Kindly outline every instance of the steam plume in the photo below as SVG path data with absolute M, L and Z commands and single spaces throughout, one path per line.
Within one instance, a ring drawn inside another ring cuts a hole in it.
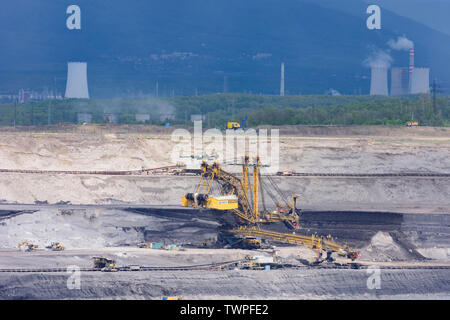
M 383 67 L 388 68 L 392 65 L 393 59 L 389 53 L 389 52 L 378 49 L 374 49 L 372 53 L 368 58 L 364 60 L 364 65 L 368 67 Z
M 414 48 L 414 43 L 410 40 L 403 36 L 399 36 L 396 41 L 393 39 L 389 40 L 387 44 L 394 50 L 408 50 Z

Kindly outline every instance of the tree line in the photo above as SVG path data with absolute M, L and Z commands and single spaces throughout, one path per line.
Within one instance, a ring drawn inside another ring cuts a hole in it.
M 38 101 L 19 104 L 0 104 L 0 126 L 42 126 L 63 123 L 80 123 L 79 113 L 90 113 L 92 123 L 108 123 L 105 114 L 114 114 L 118 124 L 133 124 L 142 123 L 163 125 L 167 122 L 178 125 L 191 125 L 191 115 L 205 115 L 204 127 L 224 128 L 226 121 L 241 121 L 247 117 L 247 126 L 272 125 L 404 125 L 409 121 L 418 121 L 420 125 L 441 126 L 450 126 L 450 97 L 442 96 L 435 99 L 428 95 L 397 97 L 371 96 L 331 96 L 323 95 L 301 96 L 272 96 L 241 94 L 213 94 L 201 96 L 175 97 L 157 99 L 139 99 L 81 100 L 75 99 Z M 151 119 L 143 122 L 136 120 L 137 113 L 149 115 Z

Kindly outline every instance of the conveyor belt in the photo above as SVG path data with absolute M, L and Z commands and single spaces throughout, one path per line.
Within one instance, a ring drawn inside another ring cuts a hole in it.
M 145 174 L 166 173 L 170 171 L 181 167 L 177 166 L 165 166 L 165 167 L 141 169 L 137 170 L 112 171 L 111 170 L 105 171 L 87 171 L 65 170 L 33 170 L 11 169 L 0 169 L 0 173 L 12 173 L 35 174 L 60 174 L 83 175 L 140 175 Z
M 433 265 L 429 266 L 423 265 L 414 265 L 416 266 L 408 265 L 402 266 L 380 265 L 370 265 L 354 263 L 347 264 L 325 263 L 307 266 L 303 265 L 282 264 L 282 268 L 299 269 L 297 270 L 308 269 L 366 269 L 369 267 L 376 267 L 380 269 L 393 270 L 446 270 L 450 269 L 450 266 L 446 265 Z M 237 265 L 243 262 L 249 262 L 246 260 L 237 260 L 237 261 L 214 264 L 191 266 L 165 267 L 141 267 L 137 270 L 133 270 L 128 266 L 116 268 L 120 272 L 155 271 L 193 271 L 197 270 L 210 271 L 226 270 L 226 267 Z M 0 269 L 0 272 L 7 273 L 68 273 L 68 268 L 12 268 L 10 269 Z M 103 270 L 96 268 L 80 268 L 80 272 L 100 272 Z
M 441 178 L 446 177 L 450 177 L 450 173 L 293 173 L 289 175 L 278 175 L 281 176 L 303 176 L 322 177 L 320 176 L 329 177 L 436 177 Z
M 331 250 L 352 259 L 353 260 L 357 258 L 359 254 L 357 251 L 353 250 L 346 246 L 339 244 L 328 238 L 318 237 L 313 235 L 309 236 L 292 233 L 282 233 L 259 229 L 258 227 L 241 227 L 237 229 L 226 230 L 225 232 L 246 236 L 257 237 L 263 239 L 271 240 L 279 242 L 304 246 L 315 249 Z
M 163 166 L 165 167 L 154 168 L 150 168 L 135 170 L 111 171 L 112 170 L 102 171 L 90 171 L 68 170 L 35 170 L 13 169 L 0 169 L 0 173 L 12 173 L 35 174 L 60 174 L 83 175 L 135 175 L 156 174 L 160 173 L 182 175 L 186 174 L 191 175 L 191 172 L 184 173 L 183 171 L 179 172 L 171 172 L 176 169 L 182 169 L 178 166 Z M 393 177 L 427 177 L 446 178 L 450 177 L 450 173 L 425 173 L 417 172 L 383 173 L 311 173 L 305 172 L 303 173 L 277 174 L 275 175 L 284 177 L 289 176 L 312 177 Z
M 224 268 L 238 264 L 246 260 L 232 260 L 234 261 L 229 261 L 217 263 L 185 266 L 172 266 L 168 267 L 160 266 L 141 266 L 140 265 L 138 269 L 134 269 L 130 266 L 117 267 L 117 271 L 128 271 L 132 272 L 141 271 L 178 271 L 201 270 L 220 270 Z M 10 268 L 8 269 L 0 269 L 0 272 L 17 273 L 61 273 L 59 272 L 67 273 L 69 269 L 65 268 Z M 102 271 L 102 269 L 96 268 L 80 268 L 80 272 L 97 272 Z

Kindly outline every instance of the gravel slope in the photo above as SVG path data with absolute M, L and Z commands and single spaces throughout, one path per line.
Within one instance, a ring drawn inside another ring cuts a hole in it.
M 180 272 L 96 273 L 82 273 L 81 278 L 81 290 L 69 290 L 66 285 L 69 274 L 0 274 L 0 299 L 85 299 L 160 299 L 164 296 L 180 296 L 184 299 L 450 299 L 450 269 L 444 270 L 381 270 L 381 289 L 368 289 L 367 280 L 370 275 L 366 270 L 306 270 L 238 271 L 204 272 L 195 271 Z

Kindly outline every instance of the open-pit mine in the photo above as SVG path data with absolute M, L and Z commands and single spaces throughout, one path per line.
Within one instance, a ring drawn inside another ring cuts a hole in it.
M 0 299 L 291 299 L 450 299 L 450 128 L 419 127 L 281 127 L 279 138 L 279 169 L 275 172 L 266 171 L 263 158 L 247 153 L 233 164 L 203 156 L 195 158 L 199 168 L 191 169 L 172 159 L 172 152 L 177 142 L 172 139 L 172 129 L 147 126 L 87 126 L 1 130 L 0 135 Z

